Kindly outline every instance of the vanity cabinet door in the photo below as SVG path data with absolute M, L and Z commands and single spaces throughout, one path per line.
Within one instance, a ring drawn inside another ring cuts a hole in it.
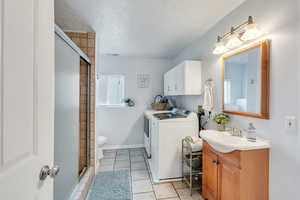
M 229 163 L 222 161 L 220 161 L 218 165 L 218 185 L 219 183 L 218 191 L 218 200 L 240 200 L 240 169 L 233 165 Z
M 217 200 L 218 188 L 218 160 L 218 156 L 212 152 L 207 149 L 204 149 L 203 158 L 203 169 L 204 173 L 203 178 L 203 196 L 208 200 Z
M 202 183 L 203 197 L 207 200 L 268 200 L 269 198 L 268 190 L 269 174 L 269 149 L 264 149 L 241 151 L 235 151 L 228 153 L 219 152 L 212 147 L 206 142 L 204 140 L 203 147 L 203 185 Z

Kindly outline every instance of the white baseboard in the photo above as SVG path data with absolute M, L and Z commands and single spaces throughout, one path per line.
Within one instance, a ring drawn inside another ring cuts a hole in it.
M 107 144 L 103 146 L 103 149 L 120 149 L 135 148 L 143 148 L 144 146 L 144 144 L 140 144 L 128 145 L 111 145 Z

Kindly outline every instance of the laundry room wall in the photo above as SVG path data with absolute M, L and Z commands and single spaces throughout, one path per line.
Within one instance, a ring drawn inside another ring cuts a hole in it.
M 143 114 L 145 110 L 150 108 L 153 101 L 154 95 L 163 94 L 163 74 L 170 69 L 172 60 L 166 59 L 139 58 L 135 57 L 109 56 L 100 55 L 97 59 L 97 74 L 121 74 L 125 76 L 125 97 L 132 98 L 136 104 L 134 107 L 115 107 L 97 106 L 97 134 L 108 138 L 107 148 L 126 147 L 138 147 L 143 146 Z M 137 88 L 137 74 L 150 74 L 150 81 L 149 88 Z

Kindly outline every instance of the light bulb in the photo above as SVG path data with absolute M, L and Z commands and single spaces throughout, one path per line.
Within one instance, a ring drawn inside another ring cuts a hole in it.
M 216 46 L 213 52 L 213 54 L 217 54 L 215 55 L 220 54 L 227 52 L 229 49 L 225 47 L 224 43 L 223 42 L 220 42 L 216 43 Z
M 241 38 L 243 41 L 247 41 L 255 39 L 262 35 L 262 32 L 258 29 L 256 24 L 254 23 L 252 24 L 248 24 L 246 28 L 245 29 L 245 33 L 243 34 Z
M 242 43 L 243 42 L 239 39 L 237 34 L 233 34 L 230 38 L 226 45 L 227 48 L 232 49 L 233 49 L 241 45 Z

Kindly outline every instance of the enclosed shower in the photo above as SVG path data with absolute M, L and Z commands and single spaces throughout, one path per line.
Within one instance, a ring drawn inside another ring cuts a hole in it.
M 90 165 L 90 137 L 90 65 L 89 60 L 85 54 L 56 26 L 55 45 L 55 116 L 54 125 L 55 129 L 54 138 L 54 164 L 60 167 L 60 172 L 54 181 L 54 199 L 56 200 L 69 199 L 77 185 L 88 169 Z

